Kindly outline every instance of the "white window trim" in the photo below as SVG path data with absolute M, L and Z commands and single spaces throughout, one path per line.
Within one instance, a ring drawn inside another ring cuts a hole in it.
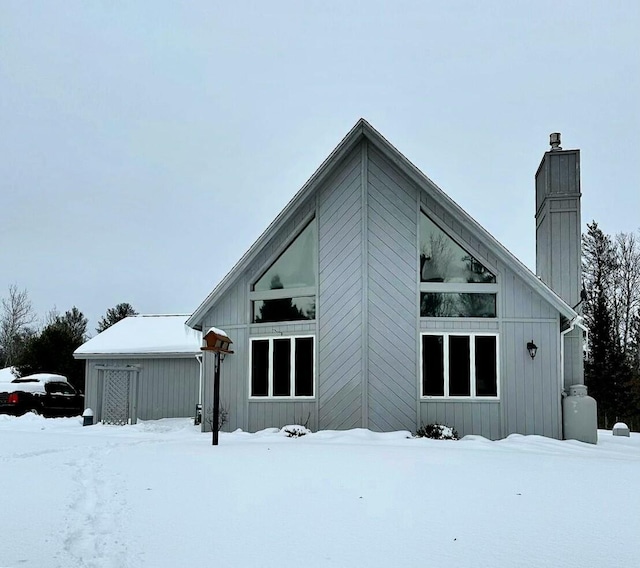
M 252 301 L 261 301 L 286 298 L 309 297 L 316 297 L 316 287 L 291 288 L 288 288 L 265 291 L 249 291 L 249 299 Z
M 250 338 L 248 383 L 249 400 L 254 401 L 294 401 L 315 400 L 317 391 L 316 376 L 316 336 L 313 334 L 290 334 L 284 335 L 254 336 Z M 302 338 L 313 338 L 313 364 L 312 368 L 313 392 L 313 396 L 295 396 L 295 340 Z M 273 359 L 274 339 L 289 339 L 291 343 L 290 356 L 290 396 L 273 396 Z M 254 396 L 251 394 L 252 380 L 252 374 L 253 342 L 269 340 L 269 355 L 268 384 L 268 394 L 265 396 Z
M 462 331 L 442 332 L 433 332 L 429 331 L 420 333 L 420 400 L 440 400 L 463 401 L 475 400 L 478 401 L 493 401 L 500 400 L 501 395 L 500 364 L 500 342 L 499 333 L 491 332 L 470 332 Z M 470 396 L 449 396 L 449 336 L 460 336 L 469 337 L 470 363 Z M 496 396 L 476 396 L 476 390 L 475 363 L 475 337 L 496 337 Z M 423 376 L 424 358 L 422 350 L 422 336 L 439 336 L 444 338 L 443 349 L 444 395 L 423 395 Z

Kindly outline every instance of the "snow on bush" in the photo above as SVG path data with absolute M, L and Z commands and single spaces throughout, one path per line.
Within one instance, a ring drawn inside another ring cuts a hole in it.
M 284 427 L 279 431 L 288 437 L 296 438 L 313 433 L 309 429 L 304 426 L 295 424 L 293 425 L 288 425 Z
M 422 425 L 416 432 L 416 437 L 443 440 L 458 440 L 459 438 L 457 431 L 449 426 L 434 423 L 432 424 Z

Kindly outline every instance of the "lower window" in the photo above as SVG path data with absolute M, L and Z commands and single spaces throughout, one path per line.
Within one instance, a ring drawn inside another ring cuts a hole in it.
M 251 397 L 314 397 L 314 336 L 309 336 L 259 338 L 251 339 Z
M 422 397 L 467 398 L 498 398 L 498 342 L 497 335 L 491 334 L 422 334 Z

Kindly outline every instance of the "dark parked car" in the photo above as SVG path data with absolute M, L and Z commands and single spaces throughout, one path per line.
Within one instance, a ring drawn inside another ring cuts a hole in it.
M 32 412 L 48 417 L 74 416 L 82 414 L 84 406 L 84 396 L 76 391 L 74 387 L 68 383 L 64 376 L 47 374 L 37 374 L 13 380 L 9 383 L 0 383 L 0 414 L 8 414 L 19 416 L 28 412 Z

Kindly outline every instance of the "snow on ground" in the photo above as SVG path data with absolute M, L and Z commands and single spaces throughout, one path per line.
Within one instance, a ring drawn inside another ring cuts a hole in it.
M 327 431 L 290 439 L 272 429 L 258 433 L 221 434 L 219 447 L 212 447 L 210 435 L 200 433 L 188 419 L 161 420 L 123 427 L 97 425 L 82 428 L 80 418 L 47 419 L 29 414 L 19 418 L 0 416 L 0 568 L 86 567 L 91 568 L 220 566 L 237 567 L 505 567 L 613 567 L 640 566 L 640 433 L 624 439 L 601 430 L 598 446 L 516 435 L 495 443 L 473 436 L 457 442 L 409 439 L 406 432 L 379 434 L 365 430 Z

